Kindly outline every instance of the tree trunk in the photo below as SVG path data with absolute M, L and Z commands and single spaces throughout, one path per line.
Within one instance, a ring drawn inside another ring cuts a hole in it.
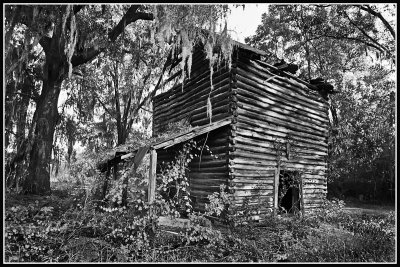
M 32 147 L 30 153 L 28 171 L 28 176 L 25 180 L 23 186 L 23 192 L 33 194 L 45 194 L 50 192 L 50 166 L 51 154 L 55 129 L 59 121 L 59 116 L 57 107 L 59 95 L 61 90 L 61 85 L 66 72 L 65 64 L 62 63 L 63 59 L 58 56 L 48 55 L 45 68 L 47 71 L 47 77 L 43 81 L 43 86 L 41 95 L 37 104 L 33 124 L 34 122 L 34 135 L 32 143 Z
M 15 156 L 7 162 L 6 171 L 6 181 L 7 188 L 18 189 L 20 177 L 22 177 L 23 173 L 26 169 L 24 165 L 26 137 L 25 133 L 27 112 L 29 104 L 30 96 L 34 89 L 34 77 L 25 74 L 23 83 L 19 83 L 15 86 L 15 82 L 7 85 L 7 94 L 15 93 L 16 100 L 15 106 L 16 110 L 12 113 L 6 113 L 6 118 L 8 117 L 8 120 L 6 119 L 6 128 L 10 128 L 8 130 L 12 132 L 12 122 L 15 121 L 16 130 L 14 142 L 16 148 L 15 152 Z M 12 91 L 14 90 L 10 87 L 14 87 L 18 85 L 18 90 Z M 8 145 L 6 142 L 6 148 Z
M 21 99 L 18 104 L 17 125 L 16 137 L 16 141 L 17 147 L 16 154 L 24 154 L 24 142 L 26 138 L 26 133 L 25 135 L 27 113 L 30 99 L 28 95 L 30 95 L 34 90 L 35 85 L 33 77 L 27 76 L 21 88 Z M 16 188 L 17 191 L 19 191 L 21 177 L 23 177 L 23 171 L 26 170 L 26 161 L 17 161 L 15 170 L 16 172 L 11 187 Z
M 13 81 L 12 83 L 8 83 L 6 86 L 5 105 L 5 127 L 6 131 L 5 132 L 5 140 L 4 149 L 5 149 L 9 146 L 11 138 L 10 133 L 12 132 L 13 128 L 13 124 L 14 104 L 14 99 L 15 97 L 14 92 L 14 88 L 15 86 Z

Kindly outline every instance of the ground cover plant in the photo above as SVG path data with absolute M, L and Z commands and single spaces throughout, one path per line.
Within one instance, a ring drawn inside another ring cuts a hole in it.
M 46 197 L 24 197 L 17 195 L 8 194 L 6 198 L 5 223 L 5 262 L 12 262 L 395 262 L 395 216 L 393 212 L 380 215 L 350 214 L 343 209 L 344 202 L 339 200 L 327 201 L 323 208 L 303 216 L 272 215 L 257 223 L 253 222 L 241 225 L 226 223 L 226 217 L 212 223 L 207 214 L 221 214 L 221 206 L 216 204 L 219 194 L 210 197 L 215 205 L 209 205 L 206 215 L 191 211 L 188 215 L 189 221 L 184 227 L 173 231 L 159 225 L 158 221 L 159 215 L 175 214 L 174 208 L 159 195 L 154 204 L 150 206 L 144 201 L 136 200 L 125 207 L 108 207 L 99 212 L 86 189 L 74 185 L 74 188 L 63 188 Z M 221 194 L 220 202 L 226 201 L 226 194 Z

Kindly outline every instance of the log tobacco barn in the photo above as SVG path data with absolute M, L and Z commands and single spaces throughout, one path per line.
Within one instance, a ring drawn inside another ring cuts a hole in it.
M 156 172 L 160 173 L 160 163 L 173 160 L 175 152 L 188 140 L 205 141 L 211 151 L 217 158 L 206 153 L 200 158 L 195 158 L 189 165 L 189 187 L 195 210 L 203 211 L 207 202 L 207 196 L 220 190 L 220 185 L 224 184 L 232 195 L 232 204 L 238 207 L 244 205 L 256 205 L 259 212 L 255 219 L 265 214 L 282 209 L 288 212 L 299 210 L 306 212 L 311 209 L 320 207 L 326 197 L 327 189 L 327 179 L 328 127 L 329 123 L 327 94 L 333 91 L 321 90 L 326 87 L 308 83 L 283 70 L 262 61 L 265 52 L 234 41 L 231 68 L 223 64 L 214 68 L 212 79 L 213 87 L 211 91 L 209 63 L 203 50 L 197 48 L 193 55 L 191 77 L 185 81 L 183 88 L 180 83 L 164 93 L 158 95 L 153 98 L 153 137 L 161 134 L 170 124 L 185 121 L 193 127 L 187 131 L 170 137 L 166 140 L 132 151 L 114 151 L 114 158 L 103 164 L 102 171 L 109 170 L 114 165 L 114 172 L 119 161 L 134 156 L 135 165 L 139 164 L 145 154 L 150 151 L 149 202 L 154 201 L 156 182 Z M 209 115 L 208 98 L 211 103 L 211 121 Z M 175 78 L 178 73 L 170 75 Z
M 195 159 L 190 164 L 189 181 L 195 209 L 203 210 L 209 194 L 219 191 L 219 184 L 227 184 L 228 191 L 233 194 L 232 203 L 240 206 L 245 202 L 249 205 L 262 203 L 259 210 L 262 215 L 282 207 L 289 212 L 298 209 L 305 211 L 320 206 L 326 196 L 327 190 L 326 174 L 327 170 L 328 136 L 328 128 L 329 124 L 327 94 L 317 87 L 262 61 L 263 51 L 235 42 L 231 68 L 224 65 L 215 67 L 212 78 L 213 87 L 211 91 L 209 63 L 202 49 L 196 49 L 193 55 L 192 71 L 190 79 L 185 82 L 184 87 L 180 84 L 166 92 L 153 97 L 153 135 L 157 135 L 171 123 L 187 120 L 194 129 L 190 135 L 177 137 L 153 147 L 156 151 L 158 163 L 171 160 L 175 145 L 191 138 L 202 140 L 208 131 L 207 144 L 218 159 L 205 155 L 200 159 Z M 211 123 L 207 113 L 207 100 L 210 96 L 212 110 Z M 289 187 L 290 183 L 297 186 Z

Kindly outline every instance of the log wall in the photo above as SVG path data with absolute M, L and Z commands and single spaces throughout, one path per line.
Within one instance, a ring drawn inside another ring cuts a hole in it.
M 207 99 L 210 97 L 212 109 L 212 117 L 211 121 L 214 122 L 229 117 L 231 108 L 229 104 L 231 99 L 230 80 L 231 82 L 229 67 L 222 64 L 214 68 L 212 83 L 213 83 L 213 91 L 211 88 L 209 62 L 205 57 L 204 52 L 196 50 L 193 56 L 192 71 L 192 75 L 190 79 L 186 80 L 183 89 L 181 83 L 170 90 L 162 94 L 156 96 L 153 100 L 153 135 L 159 134 L 166 128 L 169 123 L 175 123 L 184 120 L 188 120 L 192 126 L 199 126 L 209 124 L 210 120 L 207 115 Z
M 189 175 L 191 195 L 196 198 L 195 210 L 203 210 L 209 194 L 219 191 L 219 184 L 227 184 L 230 192 L 234 194 L 233 202 L 239 206 L 246 202 L 250 205 L 261 205 L 260 213 L 264 214 L 273 211 L 277 184 L 275 180 L 277 170 L 300 171 L 302 175 L 302 206 L 305 211 L 319 207 L 326 195 L 327 148 L 328 128 L 328 103 L 318 93 L 292 78 L 274 74 L 272 68 L 247 51 L 239 49 L 234 53 L 232 68 L 220 66 L 214 70 L 213 79 L 214 90 L 210 90 L 210 77 L 209 64 L 203 52 L 198 51 L 193 55 L 192 75 L 183 88 L 179 85 L 153 99 L 153 135 L 160 133 L 168 124 L 188 119 L 192 126 L 207 125 L 211 121 L 207 116 L 207 99 L 210 95 L 212 107 L 212 122 L 231 117 L 232 123 L 209 133 L 207 144 L 218 159 L 213 158 L 206 154 L 200 159 L 196 158 L 191 162 Z M 173 160 L 174 147 L 158 151 L 158 162 Z M 280 156 L 277 155 L 277 145 L 281 146 Z M 200 140 L 204 135 L 194 139 Z
M 275 180 L 275 170 L 302 171 L 302 189 L 303 195 L 302 204 L 305 211 L 319 206 L 326 196 L 326 188 L 328 120 L 328 103 L 319 94 L 293 79 L 282 76 L 272 77 L 275 75 L 269 66 L 257 59 L 252 59 L 245 53 L 238 51 L 232 69 L 232 95 L 234 96 L 236 109 L 233 113 L 237 121 L 232 126 L 234 130 L 234 151 L 230 152 L 231 158 L 229 163 L 230 169 L 230 177 L 234 194 L 234 202 L 240 205 L 246 199 L 251 204 L 258 204 L 263 201 L 261 213 L 270 212 L 274 206 Z M 279 154 L 277 148 L 281 147 Z
M 212 79 L 213 89 L 211 89 L 209 63 L 203 51 L 196 50 L 193 56 L 192 71 L 190 79 L 186 80 L 183 89 L 181 83 L 168 91 L 153 98 L 153 136 L 159 134 L 166 128 L 169 123 L 174 123 L 184 120 L 188 120 L 192 126 L 202 126 L 210 123 L 210 119 L 207 115 L 207 100 L 209 96 L 212 108 L 212 115 L 211 122 L 218 121 L 232 116 L 233 105 L 232 107 L 231 73 L 228 66 L 222 65 L 214 67 Z M 228 155 L 229 145 L 232 141 L 231 132 L 231 125 L 220 128 L 209 133 L 206 143 L 216 158 L 209 155 L 206 149 L 203 150 L 203 154 L 201 158 L 197 157 L 189 164 L 189 179 L 191 195 L 195 199 L 194 208 L 199 211 L 204 211 L 207 196 L 215 192 L 219 192 L 220 183 L 228 185 Z M 162 149 L 158 150 L 158 162 L 173 160 L 175 151 L 181 147 L 179 145 L 165 150 Z M 205 140 L 206 134 L 195 138 L 196 141 Z M 204 143 L 200 142 L 202 146 Z

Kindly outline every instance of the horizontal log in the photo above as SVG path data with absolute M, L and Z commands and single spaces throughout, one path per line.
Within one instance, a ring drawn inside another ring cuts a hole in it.
M 217 107 L 212 107 L 212 113 L 225 113 L 230 111 L 231 110 L 229 106 L 229 99 L 226 99 L 219 102 Z M 198 113 L 197 111 L 193 111 L 191 117 L 192 120 L 199 120 L 199 119 L 207 117 L 207 106 L 205 105 L 198 109 Z
M 327 187 L 326 185 L 322 184 L 304 184 L 303 187 L 305 189 L 326 189 Z
M 256 142 L 254 145 L 244 144 L 238 141 L 235 146 L 235 150 L 229 154 L 242 156 L 252 158 L 260 158 L 264 159 L 277 160 L 278 156 L 275 148 L 257 147 L 255 146 Z M 296 148 L 296 151 L 290 151 L 291 157 L 293 161 L 302 159 L 303 160 L 311 162 L 325 162 L 325 156 L 316 155 L 304 157 L 304 159 L 298 151 L 302 148 L 298 148 L 292 145 L 291 148 Z M 281 151 L 280 158 L 287 158 L 286 151 Z
M 202 82 L 195 83 L 191 84 L 187 84 L 183 91 L 178 89 L 166 99 L 164 101 L 155 103 L 154 110 L 161 110 L 169 107 L 174 108 L 180 103 L 186 103 L 191 101 L 197 98 L 201 95 L 213 93 L 213 91 L 216 91 L 224 85 L 230 84 L 230 74 L 225 71 L 218 71 L 214 77 L 213 75 L 213 85 L 215 89 L 211 91 L 210 89 L 211 83 L 209 78 L 203 78 Z
M 189 168 L 194 170 L 199 171 L 204 168 L 209 168 L 218 167 L 227 166 L 228 164 L 227 160 L 216 160 L 212 161 L 191 161 L 189 164 Z
M 255 111 L 259 112 L 260 114 L 264 114 L 273 116 L 279 118 L 283 116 L 288 118 L 292 118 L 301 121 L 307 122 L 311 124 L 320 125 L 325 125 L 325 130 L 328 126 L 330 121 L 324 120 L 324 122 L 320 116 L 317 120 L 311 116 L 308 116 L 309 113 L 304 112 L 300 112 L 291 108 L 284 104 L 284 105 L 276 103 L 272 104 L 267 104 L 263 102 L 259 99 L 253 99 L 243 96 L 240 93 L 237 98 L 239 103 L 244 107 L 251 107 Z M 268 102 L 273 102 L 272 100 Z M 318 116 L 313 116 L 316 117 Z
M 326 180 L 322 179 L 303 179 L 304 184 L 318 184 L 325 185 L 326 187 L 327 183 Z
M 220 95 L 224 93 L 229 93 L 226 97 L 221 99 L 227 99 L 231 92 L 229 92 L 229 78 L 225 78 L 221 83 L 217 84 L 213 91 L 212 91 L 204 86 L 204 90 L 196 93 L 193 97 L 189 98 L 182 98 L 181 102 L 176 99 L 171 99 L 171 101 L 162 106 L 153 106 L 154 111 L 153 116 L 158 119 L 159 118 L 166 117 L 171 114 L 176 115 L 172 112 L 181 112 L 186 111 L 186 113 L 189 111 L 194 114 L 200 113 L 203 106 L 206 106 L 207 100 L 210 96 L 211 104 L 218 105 L 221 100 Z
M 154 97 L 153 100 L 159 105 L 165 104 L 164 103 L 164 101 L 168 101 L 171 97 L 173 95 L 177 93 L 182 92 L 182 85 L 180 84 L 175 86 L 167 91 Z M 207 69 L 202 74 L 195 77 L 189 80 L 184 86 L 184 88 L 189 88 L 196 84 L 200 84 L 206 82 L 204 81 L 210 80 L 210 72 L 209 68 L 205 68 Z M 221 74 L 226 73 L 228 68 L 222 68 L 217 70 L 216 66 L 214 69 L 214 73 L 213 78 Z
M 264 208 L 274 207 L 273 206 L 273 197 L 266 195 L 267 196 L 262 195 L 260 196 L 234 196 L 231 201 L 232 203 L 236 204 L 240 204 L 247 203 L 251 205 L 259 205 L 264 206 Z
M 229 188 L 235 190 L 235 192 L 239 190 L 248 190 L 252 192 L 257 192 L 261 191 L 263 192 L 266 190 L 273 190 L 274 186 L 270 184 L 261 184 L 263 185 L 257 184 L 245 184 L 241 185 L 236 185 Z
M 242 148 L 238 148 L 233 152 L 229 154 L 233 156 L 232 161 L 245 164 L 250 164 L 254 165 L 261 164 L 265 161 L 270 165 L 270 162 L 278 162 L 278 156 L 273 156 L 272 152 L 268 154 L 260 152 L 247 152 L 247 150 L 243 150 Z M 287 159 L 285 154 L 280 157 L 281 162 L 288 164 L 297 164 L 312 165 L 325 166 L 328 164 L 322 160 L 317 160 L 301 159 L 297 157 L 293 157 L 289 160 Z
M 305 184 L 306 183 L 314 183 L 315 181 L 319 181 L 321 183 L 326 183 L 327 181 L 327 177 L 325 176 L 318 176 L 313 178 L 309 177 L 308 177 L 303 174 L 302 177 L 302 178 Z
M 197 188 L 212 186 L 218 186 L 223 185 L 227 186 L 227 181 L 222 180 L 218 179 L 191 179 L 189 184 L 191 188 L 194 184 L 195 185 L 197 186 Z
M 265 167 L 258 169 L 250 169 L 252 170 L 246 169 L 235 169 L 234 171 L 230 171 L 230 174 L 236 177 L 237 176 L 244 177 L 242 176 L 251 177 L 263 177 L 270 174 L 270 171 L 276 169 L 276 166 L 272 166 L 274 167 Z
M 237 197 L 243 197 L 245 196 L 249 197 L 268 196 L 272 197 L 273 195 L 273 191 L 272 189 L 266 190 L 243 190 L 235 189 L 234 196 Z
M 292 80 L 296 82 L 304 85 L 308 88 L 312 90 L 313 91 L 308 90 L 306 91 L 310 94 L 319 95 L 318 89 L 315 85 L 311 85 L 311 84 L 297 77 L 292 74 L 287 72 L 282 72 L 286 75 L 283 77 L 287 78 L 291 78 L 290 79 L 291 82 Z M 258 64 L 263 67 L 263 66 L 268 68 L 268 66 L 269 64 L 260 60 L 254 59 L 250 61 Z
M 309 199 L 305 198 L 304 200 L 303 198 L 304 206 L 310 206 L 310 204 L 323 204 L 324 202 L 324 200 L 322 199 Z
M 248 211 L 254 209 L 253 212 L 258 214 L 254 214 L 253 216 L 256 215 L 261 216 L 265 216 L 273 211 L 273 203 L 270 202 L 266 200 L 264 202 L 252 201 L 243 201 L 239 200 L 239 201 L 234 200 L 233 202 L 232 200 L 233 207 L 231 208 L 233 213 L 235 211 L 236 213 L 244 210 Z
M 176 110 L 175 114 L 170 114 L 170 116 L 166 116 L 154 117 L 154 124 L 156 129 L 160 128 L 165 127 L 169 124 L 178 122 L 186 119 L 189 123 L 194 120 L 198 120 L 202 118 L 207 118 L 206 105 L 207 100 L 204 100 L 204 103 L 199 103 L 194 105 L 186 110 Z M 229 106 L 229 99 L 226 97 L 230 95 L 228 93 L 220 96 L 216 99 L 212 99 L 211 103 L 212 107 L 212 114 L 228 113 L 232 111 Z M 191 109 L 196 107 L 196 110 Z
M 255 73 L 250 72 L 243 69 L 239 67 L 235 69 L 237 72 L 237 79 L 239 80 L 242 78 L 247 79 L 254 83 L 254 84 L 268 89 L 269 92 L 283 95 L 281 96 L 289 101 L 297 100 L 297 102 L 307 106 L 312 107 L 320 111 L 326 112 L 328 108 L 326 104 L 321 101 L 317 101 L 298 93 L 294 92 L 275 83 L 274 78 L 267 83 L 265 83 L 265 79 L 260 78 L 255 75 Z
M 235 157 L 234 159 L 230 161 L 230 166 L 235 169 L 247 169 L 251 170 L 252 168 L 257 169 L 261 169 L 265 167 L 266 166 L 277 166 L 278 162 L 277 161 L 269 160 L 271 161 L 265 160 L 259 160 L 259 158 L 256 162 L 254 159 L 244 158 Z M 281 159 L 281 166 L 290 166 L 296 168 L 305 168 L 317 170 L 321 169 L 322 170 L 327 169 L 327 164 L 321 163 L 313 163 L 303 162 L 297 163 L 299 162 L 293 162 Z
M 240 102 L 239 104 L 240 106 L 242 102 L 247 104 L 251 104 L 255 107 L 262 109 L 270 109 L 276 111 L 281 110 L 281 113 L 293 112 L 301 116 L 312 119 L 317 122 L 318 122 L 322 125 L 328 124 L 329 122 L 327 117 L 322 115 L 316 115 L 305 110 L 303 106 L 299 105 L 292 104 L 290 105 L 283 101 L 279 101 L 275 99 L 270 98 L 266 95 L 261 96 L 257 94 L 253 93 L 249 90 L 245 90 L 239 87 L 239 88 L 233 90 L 234 92 L 238 92 Z
M 316 179 L 319 178 L 326 178 L 326 173 L 313 173 L 307 172 L 303 174 L 303 177 Z
M 223 160 L 227 160 L 228 158 L 227 154 L 225 153 L 214 153 L 210 154 L 209 150 L 203 149 L 203 151 L 201 155 L 200 156 L 201 151 L 192 152 L 193 157 L 194 156 L 193 160 L 200 160 L 200 157 L 202 161 L 206 161 Z
M 228 176 L 226 172 L 214 172 L 216 173 L 208 172 L 197 172 L 190 170 L 189 174 L 189 178 L 199 179 L 203 179 L 205 177 L 208 179 L 227 179 Z
M 189 107 L 189 110 L 176 111 L 176 114 L 170 114 L 170 117 L 163 117 L 165 116 L 154 118 L 154 123 L 156 130 L 166 126 L 171 123 L 175 123 L 180 121 L 184 119 L 187 120 L 189 119 L 193 126 L 193 121 L 198 121 L 199 119 L 203 119 L 207 118 L 207 113 L 200 111 L 199 113 L 195 113 L 195 117 L 191 116 L 191 111 Z M 228 96 L 229 98 L 229 92 L 225 92 L 224 94 L 219 95 L 215 98 L 211 100 L 212 110 L 212 116 L 217 115 L 223 113 L 230 114 L 229 101 Z M 204 103 L 199 103 L 198 106 L 206 108 L 206 100 L 204 100 Z
M 251 177 L 240 177 L 236 176 L 236 177 L 232 179 L 233 183 L 238 184 L 274 184 L 274 177 L 272 176 Z
M 269 123 L 264 123 L 260 120 L 247 117 L 238 117 L 237 123 L 235 124 L 238 132 L 240 128 L 247 130 L 256 132 L 260 134 L 268 136 L 272 135 L 281 140 L 287 140 L 289 136 L 291 140 L 301 144 L 308 143 L 302 146 L 310 145 L 309 144 L 319 145 L 323 147 L 327 147 L 327 138 L 319 136 L 312 134 L 304 133 L 298 130 L 294 131 L 286 128 L 280 127 L 277 125 L 272 125 Z M 285 129 L 286 131 L 282 130 Z M 268 139 L 271 140 L 271 138 Z
M 280 168 L 285 169 L 289 171 L 291 170 L 295 171 L 300 170 L 298 171 L 305 170 L 326 170 L 328 169 L 324 166 L 313 166 L 309 165 L 297 164 L 288 163 L 286 164 L 282 164 Z M 252 172 L 259 171 L 260 171 L 265 168 L 275 168 L 277 167 L 272 165 L 254 166 L 242 164 L 235 164 L 234 167 L 230 167 L 229 170 L 230 172 L 235 173 L 236 171 L 240 172 L 247 171 L 251 170 Z
M 240 123 L 240 127 L 236 130 L 237 136 L 241 136 L 247 138 L 251 140 L 254 139 L 259 140 L 256 142 L 260 143 L 261 140 L 263 144 L 266 144 L 262 147 L 269 147 L 276 142 L 286 144 L 288 140 L 287 138 L 283 138 L 278 136 L 273 136 L 265 134 L 261 131 L 256 130 L 252 130 L 248 127 L 242 126 Z M 319 155 L 327 155 L 327 146 L 324 146 L 310 142 L 307 143 L 295 137 L 291 137 L 292 141 L 296 147 L 299 147 L 299 152 L 311 150 L 317 150 L 321 152 Z M 241 123 L 241 119 L 238 121 Z
M 216 122 L 223 119 L 227 118 L 231 118 L 231 116 L 229 112 L 225 113 L 219 114 L 213 114 L 211 118 L 211 122 Z M 203 118 L 205 119 L 195 120 L 197 121 L 192 121 L 192 125 L 195 126 L 200 126 L 205 125 L 209 123 L 210 123 L 210 118 Z
M 321 188 L 321 190 L 304 190 L 303 195 L 306 198 L 311 195 L 315 196 L 316 195 L 325 196 L 327 194 L 326 189 L 324 192 Z
M 328 116 L 326 110 L 317 109 L 312 105 L 308 103 L 304 103 L 304 102 L 296 98 L 287 96 L 283 93 L 276 90 L 277 86 L 260 84 L 252 80 L 247 78 L 240 75 L 236 75 L 237 80 L 235 83 L 235 88 L 246 90 L 253 93 L 253 95 L 258 95 L 258 98 L 262 100 L 265 98 L 281 103 L 282 105 L 286 105 L 296 109 L 305 111 L 310 113 L 314 115 L 319 118 L 325 118 Z M 239 90 L 238 90 L 238 92 L 244 92 Z
M 277 75 L 273 82 L 278 84 L 281 86 L 287 86 L 292 90 L 304 96 L 320 102 L 325 102 L 319 93 L 305 85 L 296 81 L 292 78 Z M 261 79 L 266 79 L 270 78 L 273 74 L 266 68 L 262 66 L 255 61 L 251 60 L 245 63 L 239 61 L 239 67 L 251 72 L 256 73 L 261 73 Z
M 222 166 L 218 167 L 206 167 L 196 168 L 196 171 L 207 172 L 227 172 L 228 168 L 227 166 Z
M 236 142 L 236 144 L 241 144 L 250 145 L 254 146 L 254 144 L 262 148 L 271 149 L 269 148 L 274 148 L 273 143 L 274 142 L 263 142 L 264 137 L 254 137 L 246 135 L 242 135 L 238 130 L 238 134 L 235 138 Z M 299 152 L 303 153 L 314 154 L 318 156 L 325 156 L 327 155 L 327 151 L 323 152 L 323 151 L 314 150 L 310 149 L 306 149 L 305 147 L 301 147 L 301 151 Z
M 271 123 L 276 124 L 280 126 L 287 127 L 288 129 L 295 130 L 310 134 L 317 135 L 323 137 L 328 137 L 328 130 L 322 130 L 318 129 L 313 125 L 300 121 L 297 122 L 291 119 L 285 118 L 283 117 L 279 118 L 265 115 L 261 115 L 252 111 L 243 107 L 239 107 L 237 110 L 238 116 L 242 116 L 246 118 L 254 119 L 260 122 L 261 125 L 267 123 Z

